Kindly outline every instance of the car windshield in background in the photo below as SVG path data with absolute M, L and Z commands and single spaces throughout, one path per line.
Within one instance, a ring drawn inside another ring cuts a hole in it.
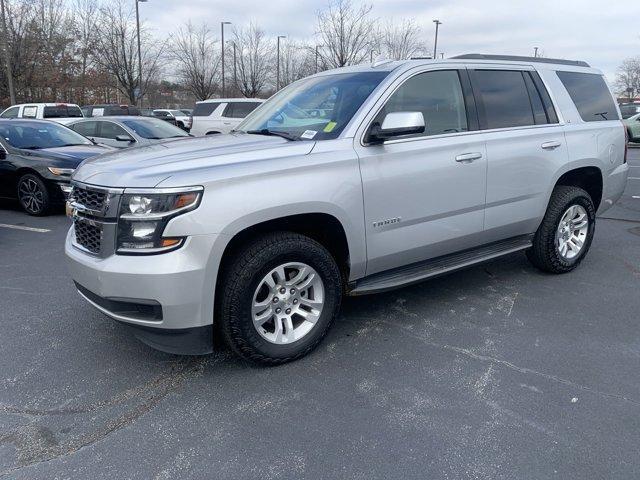
M 82 110 L 77 106 L 62 105 L 58 106 L 44 106 L 43 117 L 46 118 L 74 118 L 83 117 Z
M 92 145 L 92 142 L 79 134 L 63 126 L 54 123 L 42 122 L 33 122 L 29 121 L 17 123 L 12 121 L 11 123 L 0 124 L 0 135 L 14 148 L 35 150 L 80 145 Z
M 162 120 L 147 118 L 141 118 L 135 119 L 130 119 L 122 120 L 122 124 L 134 131 L 139 136 L 146 139 L 163 139 L 183 137 L 188 137 L 189 134 L 177 127 Z
M 264 134 L 285 134 L 287 138 L 315 140 L 335 139 L 342 131 L 356 112 L 373 91 L 388 74 L 388 72 L 359 72 L 355 73 L 334 74 L 309 78 L 295 83 L 284 89 L 245 119 L 236 130 L 246 132 Z
M 626 119 L 631 117 L 635 115 L 640 112 L 640 105 L 621 105 L 620 108 L 621 114 L 623 119 Z
M 172 115 L 177 117 L 178 116 L 185 116 L 185 115 L 182 111 L 178 110 L 169 110 L 169 111 Z

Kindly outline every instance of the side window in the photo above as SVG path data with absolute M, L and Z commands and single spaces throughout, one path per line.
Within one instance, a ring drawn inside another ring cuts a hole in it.
M 225 117 L 238 118 L 244 118 L 256 108 L 260 103 L 248 102 L 234 102 L 229 104 L 225 110 L 224 115 Z
M 534 114 L 522 71 L 496 70 L 475 70 L 471 72 L 474 91 L 478 105 L 481 128 L 486 129 L 492 129 L 534 125 L 535 121 Z
M 602 76 L 597 74 L 580 73 L 572 72 L 565 72 L 557 71 L 557 75 L 567 90 L 571 98 L 576 106 L 581 117 L 586 122 L 602 121 L 611 120 L 619 120 L 619 116 L 612 96 Z
M 98 136 L 97 128 L 98 126 L 98 122 L 92 122 L 82 122 L 71 126 L 72 129 L 78 133 L 86 137 L 94 137 Z
M 425 122 L 425 133 L 416 136 L 445 134 L 465 131 L 469 130 L 463 92 L 458 72 L 454 70 L 443 70 L 423 73 L 410 78 L 397 90 L 392 95 L 374 121 L 382 123 L 387 113 L 400 112 L 422 112 Z
M 115 139 L 120 135 L 128 135 L 124 129 L 118 125 L 112 122 L 105 121 L 100 124 L 100 138 Z
M 38 108 L 37 106 L 32 105 L 30 106 L 26 106 L 23 108 L 22 117 L 25 118 L 37 118 L 37 114 Z
M 228 103 L 225 108 L 222 114 L 223 117 L 232 118 L 234 118 L 234 112 L 235 108 L 234 107 L 235 103 Z
M 192 115 L 195 117 L 202 117 L 209 116 L 217 109 L 220 104 L 219 102 L 205 102 L 201 103 L 197 103 L 193 111 Z
M 11 107 L 4 111 L 0 116 L 2 118 L 18 118 L 19 112 L 19 108 L 21 107 Z

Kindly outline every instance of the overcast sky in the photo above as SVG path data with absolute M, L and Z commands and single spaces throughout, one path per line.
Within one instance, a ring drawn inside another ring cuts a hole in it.
M 584 60 L 605 72 L 610 80 L 614 80 L 617 67 L 625 57 L 640 55 L 640 1 L 635 0 L 374 0 L 372 15 L 382 20 L 393 18 L 398 21 L 405 18 L 415 19 L 422 28 L 423 39 L 431 46 L 433 42 L 434 28 L 432 20 L 436 18 L 443 22 L 440 28 L 438 51 L 448 56 L 464 53 L 499 53 L 519 55 L 531 55 L 536 45 L 545 56 Z M 328 5 L 325 0 L 150 0 L 140 5 L 142 18 L 159 33 L 164 33 L 189 20 L 197 23 L 204 20 L 218 31 L 220 20 L 230 21 L 239 26 L 254 21 L 270 35 L 288 35 L 291 39 L 312 41 L 316 26 L 316 12 Z

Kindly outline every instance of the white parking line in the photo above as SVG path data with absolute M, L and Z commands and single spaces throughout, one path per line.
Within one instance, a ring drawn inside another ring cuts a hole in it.
M 27 231 L 41 233 L 47 233 L 51 231 L 52 230 L 47 229 L 30 227 L 15 225 L 5 224 L 0 224 L 1 229 L 2 228 L 7 228 L 11 229 Z
M 640 180 L 640 177 L 628 177 L 628 180 Z

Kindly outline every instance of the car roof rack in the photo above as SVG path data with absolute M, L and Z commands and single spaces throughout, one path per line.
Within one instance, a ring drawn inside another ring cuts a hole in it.
M 450 57 L 456 59 L 479 60 L 492 60 L 515 61 L 535 62 L 540 63 L 546 63 L 564 65 L 584 67 L 591 67 L 588 63 L 583 61 L 559 59 L 540 57 L 517 56 L 507 55 L 497 55 L 477 54 L 467 54 Z

